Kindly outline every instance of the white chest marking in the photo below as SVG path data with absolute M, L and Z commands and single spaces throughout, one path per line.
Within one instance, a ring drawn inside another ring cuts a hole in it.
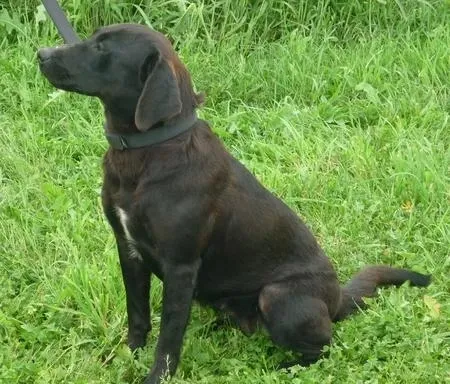
M 135 247 L 136 243 L 134 239 L 132 237 L 127 226 L 129 218 L 126 212 L 121 208 L 117 206 L 116 207 L 116 211 L 118 215 L 119 219 L 120 222 L 123 228 L 125 236 L 128 242 L 129 251 L 131 259 L 132 258 L 136 258 L 142 261 L 142 257 Z

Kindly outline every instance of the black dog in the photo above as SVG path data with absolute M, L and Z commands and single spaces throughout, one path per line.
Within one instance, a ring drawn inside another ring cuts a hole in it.
M 358 274 L 344 287 L 340 287 L 333 267 L 304 223 L 280 200 L 267 191 L 240 163 L 230 156 L 205 122 L 196 118 L 195 111 L 203 99 L 193 91 L 189 74 L 164 36 L 143 26 L 131 25 L 116 25 L 100 29 L 84 42 L 40 50 L 38 55 L 42 72 L 55 87 L 99 98 L 104 104 L 106 119 L 105 133 L 111 145 L 104 158 L 103 207 L 116 238 L 126 291 L 130 349 L 142 347 L 150 330 L 149 288 L 151 272 L 163 281 L 163 305 L 160 331 L 153 368 L 144 383 L 160 383 L 162 375 L 175 373 L 193 299 L 228 314 L 245 333 L 253 332 L 258 321 L 265 326 L 274 342 L 301 354 L 299 363 L 308 364 L 318 359 L 324 346 L 330 344 L 332 322 L 340 320 L 364 305 L 361 297 L 373 295 L 379 285 L 399 285 L 408 280 L 415 286 L 428 286 L 431 277 L 410 271 L 382 266 L 368 267 Z

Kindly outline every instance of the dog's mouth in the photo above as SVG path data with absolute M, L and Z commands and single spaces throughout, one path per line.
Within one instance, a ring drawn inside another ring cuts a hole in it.
M 56 87 L 59 88 L 67 84 L 70 79 L 69 72 L 65 66 L 60 64 L 60 58 L 55 56 L 56 48 L 43 48 L 38 51 L 37 56 L 40 70 L 45 77 Z
M 52 57 L 46 57 L 48 58 L 39 59 L 39 68 L 42 73 L 54 86 L 58 88 L 65 89 L 70 86 L 71 81 L 71 77 L 68 70 L 63 66 L 59 65 Z
M 46 62 L 40 63 L 40 69 L 47 79 L 51 81 L 52 83 L 55 82 L 60 83 L 58 82 L 63 82 L 67 81 L 69 77 L 68 74 L 67 70 L 61 67 L 54 65 L 52 65 L 51 60 L 47 60 Z
M 73 67 L 73 63 L 67 62 L 68 60 L 59 55 L 55 55 L 55 50 L 50 48 L 44 48 L 39 51 L 37 57 L 40 71 L 49 82 L 56 88 L 70 92 L 80 93 L 85 95 L 94 96 L 93 93 L 83 88 L 89 88 L 89 84 L 85 85 L 84 87 L 79 84 L 79 68 Z
M 46 78 L 55 88 L 70 92 L 73 92 L 89 96 L 94 96 L 97 95 L 84 89 L 78 84 L 70 73 L 70 71 L 64 67 L 54 63 L 52 59 L 47 59 L 39 63 L 40 71 Z

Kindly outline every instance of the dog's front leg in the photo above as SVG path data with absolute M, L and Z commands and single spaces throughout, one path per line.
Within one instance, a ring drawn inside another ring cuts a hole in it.
M 174 264 L 169 266 L 165 269 L 163 287 L 163 297 L 160 333 L 155 354 L 155 360 L 152 369 L 144 384 L 159 384 L 164 377 L 173 376 L 176 370 L 180 356 L 185 329 L 189 318 L 198 269 L 198 265 L 178 265 Z
M 131 350 L 143 347 L 146 343 L 147 334 L 151 330 L 150 315 L 150 304 L 149 300 L 151 272 L 147 265 L 133 255 L 128 244 L 126 239 L 117 234 L 116 238 L 121 267 L 126 293 L 126 297 L 128 321 L 128 344 Z

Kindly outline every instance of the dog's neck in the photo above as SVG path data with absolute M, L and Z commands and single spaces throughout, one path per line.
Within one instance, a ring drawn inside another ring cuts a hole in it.
M 128 117 L 118 116 L 113 114 L 112 112 L 105 108 L 105 132 L 113 134 L 132 134 L 140 132 L 136 126 L 134 119 L 134 116 Z
M 162 124 L 162 122 L 151 127 L 146 132 L 139 131 L 134 122 L 127 121 L 123 119 L 118 119 L 110 114 L 106 113 L 105 134 L 107 140 L 112 148 L 122 150 L 141 148 L 159 144 L 178 136 L 194 127 L 198 119 L 195 110 L 189 115 L 181 115 Z
M 106 133 L 123 135 L 130 134 L 134 134 L 143 133 L 136 127 L 134 116 L 134 112 L 127 115 L 122 113 L 120 115 L 114 113 L 109 109 L 105 107 L 104 113 L 105 117 L 105 121 L 104 128 Z M 167 125 L 171 125 L 182 124 L 183 121 L 191 118 L 191 116 L 197 114 L 194 107 L 192 111 L 188 111 L 184 109 L 182 111 L 178 116 L 167 121 Z M 164 124 L 159 123 L 152 127 L 148 127 L 148 130 L 157 129 Z

